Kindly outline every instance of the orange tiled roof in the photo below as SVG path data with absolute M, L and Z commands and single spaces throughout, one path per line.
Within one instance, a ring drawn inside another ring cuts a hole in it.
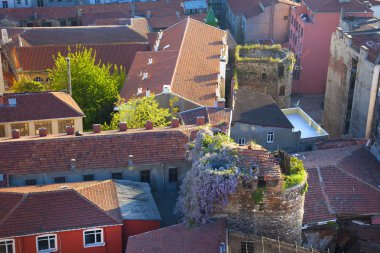
M 48 46 L 17 47 L 11 49 L 10 58 L 16 69 L 22 69 L 21 72 L 34 71 L 45 71 L 54 67 L 54 58 L 60 53 L 63 55 L 67 55 L 69 46 L 65 45 L 52 45 Z M 129 70 L 136 52 L 149 50 L 149 46 L 147 44 L 137 43 L 129 43 L 111 44 L 105 43 L 103 44 L 87 44 L 85 48 L 92 48 L 96 53 L 96 61 L 106 64 L 114 64 L 118 66 L 123 66 L 127 71 Z M 75 46 L 70 46 L 71 51 L 75 51 Z
M 164 127 L 151 130 L 135 129 L 130 129 L 126 132 L 110 131 L 105 131 L 98 134 L 88 133 L 84 133 L 83 136 L 68 136 L 64 134 L 58 136 L 19 138 L 21 139 L 6 139 L 0 140 L 0 174 L 12 175 L 18 175 L 40 173 L 63 172 L 71 170 L 71 159 L 75 159 L 75 168 L 78 170 L 112 168 L 124 168 L 128 166 L 129 162 L 129 155 L 133 155 L 133 164 L 153 164 L 167 162 L 176 162 L 185 161 L 186 147 L 191 131 L 187 128 L 176 128 Z
M 161 93 L 164 85 L 170 85 L 172 92 L 196 103 L 205 106 L 213 106 L 216 98 L 217 78 L 219 71 L 219 59 L 221 51 L 223 47 L 222 38 L 225 32 L 219 29 L 189 18 L 163 31 L 163 35 L 157 52 L 137 54 L 125 82 L 120 95 L 126 99 L 130 98 L 136 93 L 139 86 L 143 88 L 143 96 L 147 88 L 156 93 Z M 135 78 L 144 72 L 148 72 L 148 78 L 143 80 L 143 78 Z M 148 59 L 150 55 L 158 58 L 153 60 L 153 64 L 148 66 Z M 164 65 L 168 68 L 165 70 L 161 69 Z
M 3 238 L 67 230 L 89 228 L 103 226 L 122 225 L 120 210 L 116 192 L 116 188 L 113 182 L 109 180 L 97 182 L 98 181 L 67 184 L 56 184 L 41 186 L 33 186 L 9 188 L 0 189 L 0 199 L 2 204 L 0 208 L 0 238 Z
M 5 105 L 0 106 L 0 122 L 9 122 L 52 119 L 63 118 L 83 117 L 84 115 L 82 111 L 73 99 L 68 94 L 61 92 L 41 92 L 39 93 L 8 93 L 4 94 Z M 12 98 L 16 98 L 16 106 L 8 106 L 8 100 Z

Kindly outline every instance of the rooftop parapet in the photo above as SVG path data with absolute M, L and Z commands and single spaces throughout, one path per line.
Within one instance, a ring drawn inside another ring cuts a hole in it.
M 288 60 L 294 62 L 294 58 L 292 53 L 285 49 L 281 49 L 281 45 L 275 44 L 277 45 L 267 45 L 254 44 L 250 45 L 244 45 L 236 47 L 236 52 L 235 57 L 237 62 L 242 61 L 254 61 L 267 62 L 271 62 L 275 63 L 284 62 Z

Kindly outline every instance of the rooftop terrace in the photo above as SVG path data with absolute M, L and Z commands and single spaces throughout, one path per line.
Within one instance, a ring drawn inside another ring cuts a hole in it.
M 282 111 L 294 127 L 294 131 L 301 131 L 301 139 L 311 138 L 318 137 L 327 137 L 328 133 L 300 108 L 296 107 L 294 108 L 282 109 Z

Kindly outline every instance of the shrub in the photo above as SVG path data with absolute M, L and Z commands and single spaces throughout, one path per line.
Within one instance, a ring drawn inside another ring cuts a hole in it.
M 263 201 L 263 188 L 258 188 L 253 192 L 252 193 L 252 197 L 255 204 L 259 204 L 260 203 Z
M 290 160 L 290 166 L 288 174 L 284 174 L 284 189 L 289 188 L 306 181 L 307 177 L 307 173 L 304 167 L 302 160 L 298 159 L 295 157 L 291 157 Z

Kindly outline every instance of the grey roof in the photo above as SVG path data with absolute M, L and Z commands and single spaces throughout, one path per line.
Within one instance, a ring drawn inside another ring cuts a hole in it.
M 154 199 L 151 193 L 150 187 L 148 183 L 137 182 L 133 182 L 128 180 L 114 180 L 116 187 L 118 201 L 123 220 L 157 220 L 161 221 L 161 217 L 157 207 Z
M 270 95 L 256 92 L 251 90 L 241 88 L 236 91 L 235 100 L 235 104 L 232 118 L 232 122 L 236 122 L 267 127 L 294 128 L 291 123 L 271 97 Z

